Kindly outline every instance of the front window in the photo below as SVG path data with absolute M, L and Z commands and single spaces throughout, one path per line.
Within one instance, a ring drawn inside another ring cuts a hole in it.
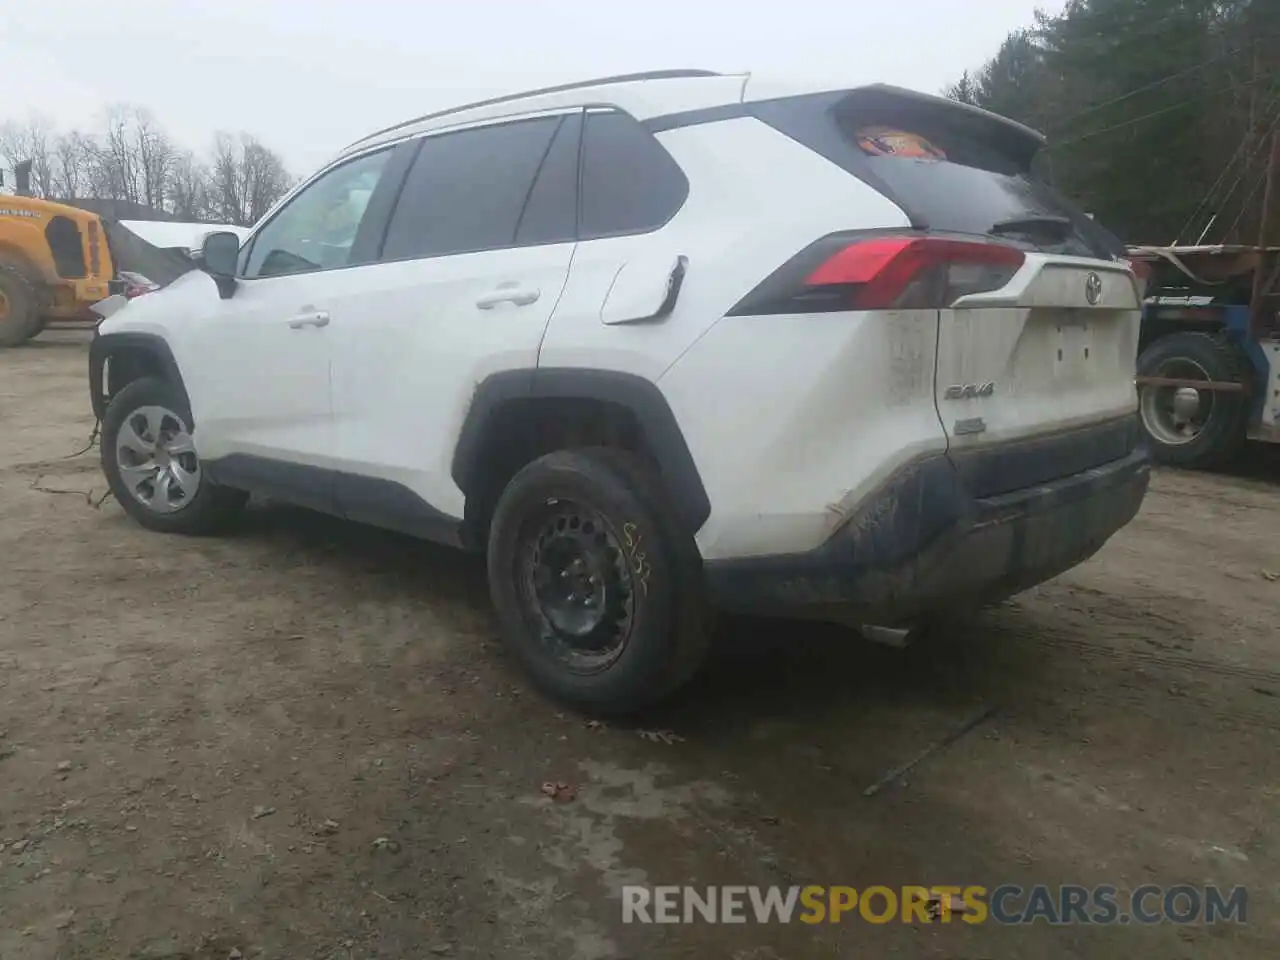
M 389 149 L 354 159 L 324 174 L 305 188 L 269 221 L 253 240 L 244 272 L 246 278 L 281 276 L 347 266 L 366 209 L 391 153 Z

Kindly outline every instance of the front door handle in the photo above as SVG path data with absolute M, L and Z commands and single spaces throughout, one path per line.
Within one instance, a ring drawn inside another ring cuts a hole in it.
M 322 311 L 312 311 L 297 315 L 288 321 L 289 329 L 320 328 L 327 326 L 331 319 L 329 313 Z
M 487 310 L 492 309 L 499 304 L 508 302 L 518 306 L 527 306 L 536 302 L 540 296 L 540 289 L 520 287 L 513 283 L 501 284 L 495 291 L 479 297 L 476 301 L 476 306 L 480 309 Z

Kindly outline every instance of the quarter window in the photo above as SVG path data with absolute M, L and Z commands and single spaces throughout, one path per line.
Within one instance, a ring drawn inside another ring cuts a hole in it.
M 650 232 L 664 225 L 681 207 L 688 193 L 688 182 L 677 164 L 656 139 L 633 118 L 619 111 L 591 111 L 586 115 L 582 151 L 580 239 Z

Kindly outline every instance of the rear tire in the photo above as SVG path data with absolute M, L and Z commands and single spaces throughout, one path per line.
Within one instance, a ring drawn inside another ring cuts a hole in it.
M 11 347 L 20 345 L 38 334 L 43 326 L 39 311 L 40 301 L 37 285 L 19 269 L 9 264 L 0 263 L 0 347 Z
M 1208 469 L 1226 464 L 1238 453 L 1246 440 L 1249 399 L 1245 394 L 1153 386 L 1139 387 L 1139 413 L 1153 458 L 1160 463 L 1192 469 Z M 1245 382 L 1246 361 L 1235 346 L 1220 337 L 1198 332 L 1189 332 L 1160 337 L 1140 355 L 1137 366 L 1139 375 Z
M 152 377 L 131 382 L 112 399 L 103 418 L 101 441 L 102 466 L 112 493 L 129 515 L 147 529 L 165 533 L 203 535 L 220 531 L 248 501 L 247 493 L 214 484 L 203 470 L 191 442 L 190 426 L 193 420 L 182 392 L 168 380 Z
M 509 483 L 499 499 L 490 528 L 488 558 L 490 590 L 505 641 L 539 687 L 558 700 L 586 712 L 607 715 L 630 715 L 658 702 L 691 679 L 706 657 L 710 635 L 701 561 L 691 535 L 681 525 L 665 496 L 660 478 L 640 458 L 611 448 L 556 451 L 527 464 Z

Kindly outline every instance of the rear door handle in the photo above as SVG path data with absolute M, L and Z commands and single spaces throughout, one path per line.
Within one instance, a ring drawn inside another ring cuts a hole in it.
M 290 319 L 287 324 L 291 329 L 320 328 L 327 326 L 331 319 L 329 313 L 322 311 L 311 311 L 302 313 Z
M 492 309 L 499 304 L 508 302 L 518 306 L 527 306 L 536 302 L 540 296 L 540 290 L 536 288 L 530 288 L 520 287 L 513 283 L 501 284 L 494 292 L 483 295 L 476 300 L 476 306 L 480 309 L 487 310 Z

